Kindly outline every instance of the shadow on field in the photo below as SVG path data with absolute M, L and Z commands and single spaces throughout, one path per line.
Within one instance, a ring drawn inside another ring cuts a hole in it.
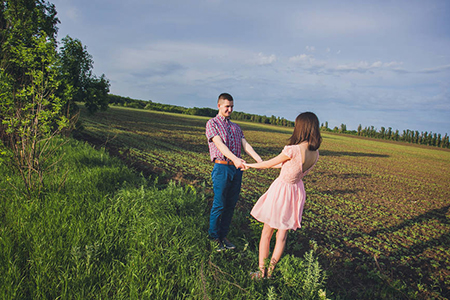
M 331 191 L 324 191 L 321 193 L 328 195 L 334 196 L 341 195 L 356 194 L 359 192 L 364 191 L 364 189 L 343 189 L 341 190 L 335 189 Z
M 450 225 L 450 219 L 446 215 L 449 209 L 450 209 L 450 205 L 448 205 L 438 209 L 434 209 L 410 219 L 406 220 L 397 226 L 393 226 L 388 228 L 383 228 L 372 231 L 367 234 L 374 236 L 385 233 L 390 233 L 395 232 L 414 225 L 417 224 L 423 223 L 427 221 L 435 219 L 442 223 Z M 348 237 L 352 239 L 360 237 L 359 235 L 354 236 Z
M 319 171 L 315 172 L 319 174 L 324 178 L 328 177 L 333 178 L 331 177 L 342 179 L 352 179 L 365 178 L 372 177 L 368 174 L 362 173 L 347 173 L 335 174 L 331 174 L 323 172 L 317 172 Z
M 371 153 L 355 152 L 335 151 L 325 150 L 321 150 L 320 153 L 321 156 L 331 156 L 340 157 L 344 156 L 361 157 L 372 157 L 387 158 L 390 156 L 388 155 Z
M 450 242 L 450 232 L 439 234 L 440 230 L 436 230 L 436 235 L 428 238 L 421 235 L 415 236 L 412 244 L 407 247 L 398 247 L 394 250 L 382 250 L 382 256 L 367 255 L 358 247 L 341 244 L 342 252 L 351 253 L 354 258 L 358 258 L 362 261 L 348 266 L 343 266 L 341 270 L 342 274 L 348 275 L 365 265 L 371 265 L 387 276 L 386 282 L 389 286 L 393 277 L 401 277 L 411 288 L 418 283 L 433 287 L 433 291 L 438 293 L 446 299 L 450 298 L 450 287 L 446 285 L 446 281 L 441 276 L 448 276 L 448 272 L 443 264 L 447 263 L 446 259 L 441 256 L 430 256 L 434 249 L 438 248 L 445 251 Z M 434 220 L 438 221 L 439 225 L 444 231 L 450 224 L 449 216 L 450 204 L 441 208 L 434 209 L 410 219 L 404 221 L 398 225 L 385 228 L 380 228 L 364 234 L 360 232 L 348 235 L 344 234 L 340 236 L 336 236 L 337 240 L 347 239 L 351 241 L 357 241 L 362 239 L 366 239 L 370 236 L 376 239 L 382 237 L 386 233 L 395 235 L 397 241 L 405 240 L 410 241 L 412 233 L 401 235 L 402 231 L 414 226 L 421 225 L 423 230 L 427 230 L 428 226 L 436 226 L 436 224 L 430 225 L 426 223 Z M 407 295 L 398 290 L 400 298 L 409 299 Z M 435 295 L 426 293 L 421 296 L 433 298 Z M 406 264 L 400 262 L 406 260 Z M 391 244 L 388 239 L 386 243 Z M 317 235 L 317 232 L 310 232 Z

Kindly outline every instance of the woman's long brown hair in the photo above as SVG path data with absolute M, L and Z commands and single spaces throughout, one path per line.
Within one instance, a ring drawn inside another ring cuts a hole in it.
M 309 142 L 308 143 L 308 149 L 312 151 L 317 150 L 320 146 L 322 139 L 319 126 L 319 121 L 317 117 L 314 113 L 310 112 L 304 112 L 297 116 L 295 122 L 295 126 L 294 131 L 292 135 L 289 139 L 288 145 L 296 145 L 305 141 Z

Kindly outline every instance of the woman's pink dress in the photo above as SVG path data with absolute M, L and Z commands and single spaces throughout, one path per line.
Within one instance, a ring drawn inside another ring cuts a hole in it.
M 259 199 L 252 209 L 251 214 L 254 218 L 261 222 L 268 224 L 270 227 L 278 229 L 291 229 L 295 230 L 301 227 L 301 222 L 304 205 L 306 197 L 304 186 L 302 179 L 313 167 L 316 163 L 318 159 L 318 155 L 313 165 L 303 173 L 302 166 L 302 157 L 299 145 L 289 145 L 284 147 L 282 153 L 291 158 L 291 159 L 283 163 L 279 177 L 274 181 L 266 192 Z

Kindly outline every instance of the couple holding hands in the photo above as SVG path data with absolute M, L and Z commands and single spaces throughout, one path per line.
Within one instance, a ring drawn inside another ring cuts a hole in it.
M 280 174 L 256 203 L 251 211 L 251 215 L 260 222 L 264 223 L 259 244 L 259 271 L 251 273 L 252 278 L 259 278 L 270 277 L 276 265 L 284 252 L 288 230 L 295 230 L 301 227 L 301 219 L 306 196 L 302 180 L 303 176 L 311 170 L 319 158 L 318 149 L 321 143 L 321 138 L 318 118 L 314 113 L 306 112 L 297 116 L 293 133 L 286 145 L 279 155 L 267 161 L 263 161 L 246 140 L 240 126 L 230 121 L 230 116 L 233 110 L 233 97 L 226 92 L 218 96 L 218 113 L 216 117 L 209 120 L 206 125 L 206 129 L 211 161 L 215 163 L 211 174 L 213 183 L 214 197 L 210 215 L 209 237 L 217 244 L 217 251 L 236 248 L 226 237 L 229 229 L 234 209 L 238 200 L 241 187 L 243 170 L 250 168 L 262 169 L 267 168 L 281 168 Z M 271 239 L 275 229 L 277 229 L 275 246 L 268 266 L 266 262 L 269 256 Z M 258 163 L 247 163 L 240 157 L 242 149 Z

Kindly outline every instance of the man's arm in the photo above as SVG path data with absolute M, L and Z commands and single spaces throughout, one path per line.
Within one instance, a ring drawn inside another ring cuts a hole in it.
M 241 168 L 245 169 L 244 163 L 245 161 L 233 154 L 229 149 L 224 143 L 222 139 L 219 135 L 217 135 L 212 138 L 212 140 L 220 152 L 229 159 L 233 162 L 236 168 Z
M 262 160 L 261 158 L 256 152 L 251 145 L 247 142 L 245 138 L 242 138 L 242 146 L 245 152 L 249 155 L 257 162 L 262 162 Z

